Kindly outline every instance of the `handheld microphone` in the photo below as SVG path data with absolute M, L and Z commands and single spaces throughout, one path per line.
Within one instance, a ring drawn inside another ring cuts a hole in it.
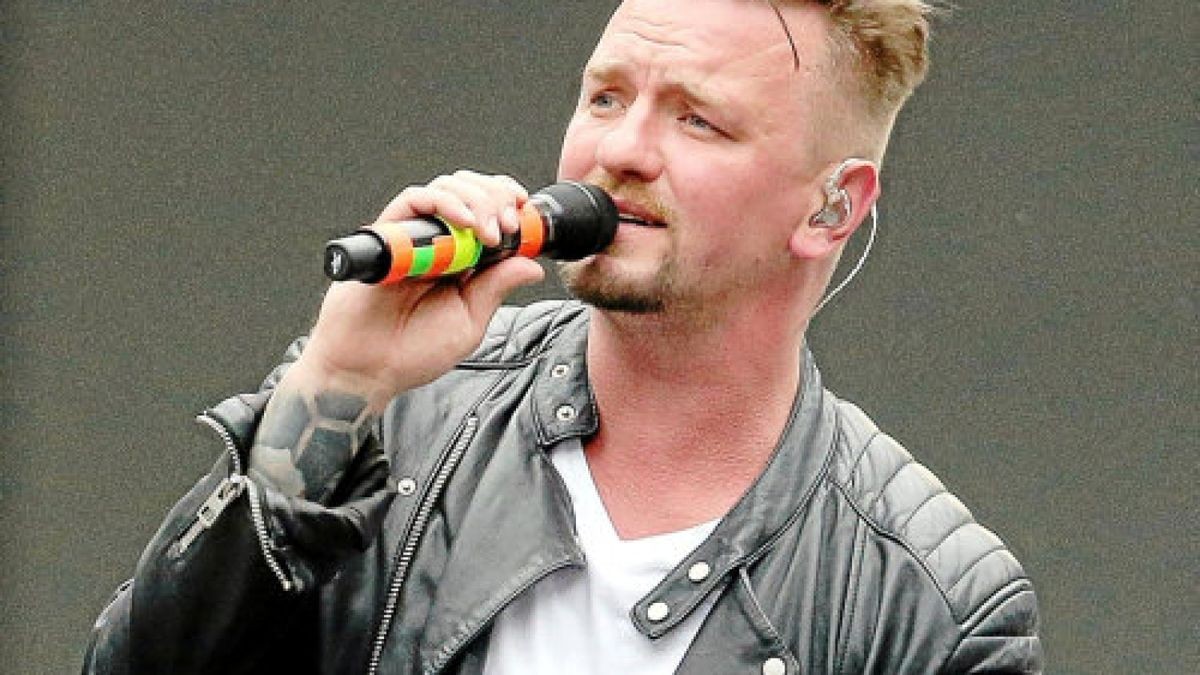
M 601 251 L 612 242 L 618 226 L 618 211 L 610 196 L 597 186 L 569 181 L 553 184 L 534 193 L 519 212 L 519 230 L 514 233 L 504 233 L 499 247 L 483 246 L 471 229 L 458 227 L 439 217 L 429 216 L 394 222 L 385 222 L 365 227 L 350 235 L 327 242 L 324 257 L 324 272 L 333 281 L 356 280 L 366 283 L 395 283 L 407 278 L 437 278 L 485 266 L 515 255 L 526 257 L 546 256 L 558 260 L 576 260 Z

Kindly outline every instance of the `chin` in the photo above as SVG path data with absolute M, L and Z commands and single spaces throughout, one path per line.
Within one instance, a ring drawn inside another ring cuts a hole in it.
M 581 261 L 560 263 L 559 272 L 565 285 L 576 298 L 599 309 L 636 314 L 661 313 L 666 307 L 670 284 L 669 265 L 664 265 L 650 279 L 635 279 L 612 270 L 604 270 L 599 255 Z

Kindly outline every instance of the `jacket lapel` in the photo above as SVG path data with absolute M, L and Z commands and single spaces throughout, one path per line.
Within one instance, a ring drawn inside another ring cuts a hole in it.
M 460 489 L 472 491 L 465 511 L 449 519 L 447 537 L 452 543 L 419 649 L 423 672 L 439 672 L 476 638 L 513 599 L 547 575 L 568 566 L 582 566 L 585 562 L 577 541 L 573 511 L 569 497 L 544 448 L 568 436 L 582 436 L 595 432 L 596 418 L 583 363 L 586 320 L 567 327 L 554 349 L 531 366 L 536 369 L 529 391 L 521 392 L 519 403 L 485 403 L 478 411 L 482 422 L 472 452 L 495 452 L 488 460 L 478 463 L 478 473 L 455 477 L 464 484 L 450 486 L 446 499 L 456 501 L 449 493 Z M 574 411 L 570 414 L 560 412 L 565 406 Z
M 774 662 L 785 667 L 784 672 L 795 675 L 800 673 L 799 665 L 759 606 L 745 574 L 733 575 L 676 671 L 682 675 L 721 675 L 735 673 L 776 672 L 769 663 Z
M 808 351 L 804 355 L 802 382 L 790 416 L 772 457 L 763 473 L 733 508 L 720 522 L 710 537 L 692 552 L 634 607 L 632 615 L 635 626 L 648 637 L 655 638 L 674 628 L 710 593 L 725 583 L 738 569 L 758 561 L 776 544 L 781 532 L 799 518 L 810 501 L 820 476 L 827 471 L 834 440 L 833 425 L 824 413 L 825 400 L 819 374 Z M 649 619 L 653 605 L 666 605 L 669 609 L 665 619 L 654 621 Z M 700 581 L 692 578 L 692 572 L 698 565 L 709 571 Z

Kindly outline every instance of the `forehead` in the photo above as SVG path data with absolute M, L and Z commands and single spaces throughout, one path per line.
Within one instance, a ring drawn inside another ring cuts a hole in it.
M 637 69 L 666 76 L 673 80 L 722 78 L 747 84 L 764 84 L 769 87 L 794 85 L 799 80 L 811 78 L 828 63 L 827 18 L 816 7 L 805 5 L 785 7 L 783 13 L 795 44 L 796 54 L 778 17 L 767 0 L 626 0 L 615 12 L 589 61 L 588 70 L 594 73 L 606 73 L 619 69 Z

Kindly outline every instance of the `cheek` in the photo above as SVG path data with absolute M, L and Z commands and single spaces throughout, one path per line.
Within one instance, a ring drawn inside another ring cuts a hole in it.
M 779 215 L 773 204 L 787 188 L 777 180 L 770 180 L 770 176 L 776 175 L 751 161 L 733 162 L 715 160 L 706 162 L 694 157 L 698 161 L 689 163 L 688 170 L 676 172 L 671 181 L 677 204 L 686 205 L 690 221 L 706 223 L 717 232 L 732 235 L 736 233 L 755 232 L 770 228 Z
M 595 144 L 582 124 L 577 123 L 574 118 L 565 131 L 558 166 L 558 180 L 580 180 L 586 178 L 594 163 L 594 152 Z
M 752 265 L 769 265 L 775 260 L 788 258 L 788 244 L 799 218 L 795 200 L 799 192 L 797 187 L 788 185 L 782 174 L 761 165 L 747 166 L 726 166 L 702 179 L 698 175 L 676 182 L 678 204 L 688 204 L 688 219 L 707 234 L 702 237 L 687 237 L 679 243 L 687 256 L 687 251 L 706 268 L 716 267 L 726 262 L 738 261 Z

